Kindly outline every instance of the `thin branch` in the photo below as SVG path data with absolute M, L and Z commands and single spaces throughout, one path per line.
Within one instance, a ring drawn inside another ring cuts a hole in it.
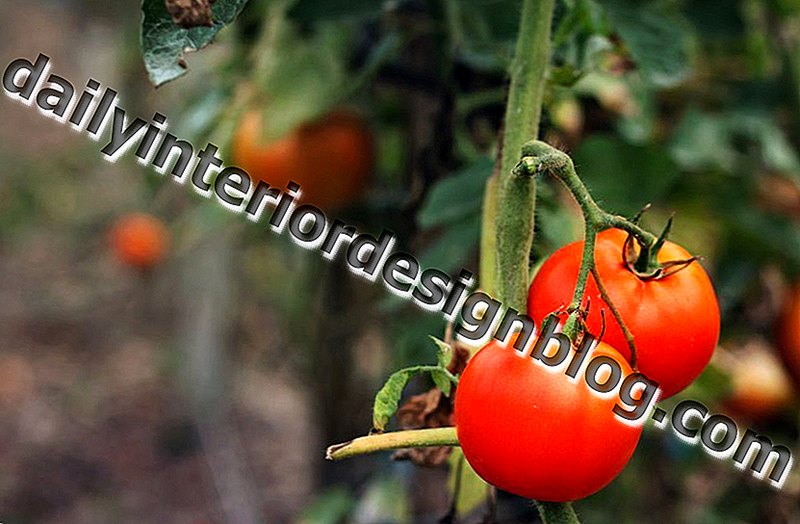
M 637 352 L 634 341 L 634 337 L 623 320 L 618 310 L 609 296 L 604 285 L 601 280 L 596 267 L 592 267 L 591 272 L 603 300 L 608 306 L 621 329 L 626 339 L 631 355 L 630 365 L 636 371 Z
M 643 249 L 652 254 L 650 258 L 655 259 L 657 248 L 661 239 L 640 227 L 636 222 L 607 212 L 597 204 L 576 172 L 571 158 L 565 153 L 542 141 L 531 141 L 522 146 L 522 157 L 512 171 L 517 178 L 526 178 L 542 173 L 549 174 L 557 178 L 565 185 L 581 208 L 585 224 L 585 237 L 582 258 L 578 276 L 569 309 L 570 313 L 563 330 L 572 339 L 578 327 L 581 304 L 584 296 L 589 274 L 595 274 L 594 255 L 596 235 L 605 229 L 618 228 L 627 232 L 639 241 Z M 635 365 L 636 354 L 632 335 L 609 299 L 603 288 L 600 293 L 610 308 L 627 339 L 632 353 L 632 365 Z M 603 284 L 596 278 L 599 288 Z
M 454 427 L 400 431 L 369 435 L 343 443 L 330 446 L 325 454 L 328 460 L 339 460 L 359 455 L 381 451 L 404 448 L 446 446 L 458 446 L 459 444 Z

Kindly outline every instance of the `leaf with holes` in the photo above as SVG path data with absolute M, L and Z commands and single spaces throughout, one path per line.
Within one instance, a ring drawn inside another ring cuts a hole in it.
M 211 7 L 211 24 L 208 28 L 202 25 L 188 28 L 182 27 L 175 22 L 164 0 L 144 0 L 142 4 L 141 48 L 145 65 L 151 82 L 158 87 L 185 74 L 188 70 L 182 58 L 185 52 L 198 50 L 208 45 L 222 28 L 234 21 L 248 0 L 216 0 Z

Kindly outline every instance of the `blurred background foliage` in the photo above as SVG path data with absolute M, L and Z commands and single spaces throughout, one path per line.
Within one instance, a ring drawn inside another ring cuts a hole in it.
M 325 464 L 323 447 L 369 431 L 372 396 L 393 369 L 436 360 L 428 335 L 445 337 L 444 322 L 260 226 L 249 223 L 126 158 L 115 165 L 101 162 L 98 145 L 7 99 L 0 107 L 0 298 L 0 422 L 0 518 L 6 523 L 183 522 L 190 523 L 301 522 L 305 524 L 436 522 L 451 510 L 454 489 L 461 522 L 479 522 L 486 513 L 486 489 L 454 452 L 447 464 L 425 470 L 383 455 Z M 143 22 L 136 6 L 89 0 L 4 2 L 2 63 L 43 52 L 53 57 L 54 71 L 80 84 L 90 76 L 117 89 L 130 114 L 167 113 L 172 132 L 199 145 L 211 139 L 225 150 L 243 112 L 255 109 L 264 113 L 263 135 L 272 141 L 340 107 L 360 114 L 369 125 L 376 159 L 369 187 L 335 215 L 376 235 L 385 227 L 397 233 L 399 248 L 419 255 L 422 265 L 454 272 L 463 266 L 476 273 L 482 197 L 502 122 L 508 68 L 520 3 L 513 0 L 216 1 L 214 11 L 231 24 L 185 34 L 172 30 L 173 46 L 165 51 L 148 24 L 168 16 L 161 1 L 146 0 Z M 704 375 L 677 399 L 696 399 L 798 452 L 798 393 L 776 347 L 781 308 L 800 275 L 800 2 L 793 0 L 683 1 L 559 0 L 541 136 L 572 154 L 580 175 L 603 206 L 628 216 L 652 202 L 643 224 L 657 231 L 674 212 L 673 239 L 701 256 L 715 283 L 723 314 L 722 344 Z M 585 522 L 800 522 L 800 480 L 796 472 L 780 492 L 650 426 L 629 466 L 609 488 L 575 505 Z M 172 248 L 165 263 L 145 273 L 121 266 L 109 253 L 106 232 L 115 218 L 132 210 L 160 216 L 172 233 Z M 581 234 L 580 214 L 554 180 L 541 181 L 532 265 Z M 530 504 L 501 494 L 497 510 L 498 522 L 535 522 Z M 214 36 L 213 45 L 184 57 L 188 70 L 177 63 L 188 42 L 199 48 Z M 431 385 L 422 379 L 409 386 L 409 394 L 423 392 Z

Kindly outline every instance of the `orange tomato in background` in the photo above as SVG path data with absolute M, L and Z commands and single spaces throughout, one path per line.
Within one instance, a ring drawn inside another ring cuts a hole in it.
M 144 213 L 133 213 L 121 217 L 115 222 L 110 231 L 110 240 L 113 251 L 117 259 L 125 264 L 139 268 L 149 268 L 162 261 L 166 254 L 170 242 L 169 233 L 163 223 L 157 218 Z
M 737 351 L 724 353 L 725 359 L 718 359 L 731 378 L 731 393 L 723 400 L 723 407 L 732 414 L 753 421 L 770 420 L 791 404 L 793 397 L 791 380 L 782 365 L 773 348 L 765 341 L 756 339 L 747 343 Z
M 363 193 L 374 167 L 373 140 L 365 121 L 352 111 L 337 110 L 317 120 L 302 124 L 287 135 L 276 140 L 268 141 L 263 138 L 263 116 L 261 112 L 254 110 L 245 114 L 233 138 L 233 154 L 235 163 L 247 171 L 255 181 L 261 180 L 275 187 L 285 188 L 290 180 L 301 185 L 301 201 L 318 206 L 324 211 L 339 209 L 355 202 Z
M 778 323 L 777 342 L 780 353 L 786 368 L 794 380 L 796 385 L 800 388 L 800 283 L 796 283 L 790 290 L 784 303 Z

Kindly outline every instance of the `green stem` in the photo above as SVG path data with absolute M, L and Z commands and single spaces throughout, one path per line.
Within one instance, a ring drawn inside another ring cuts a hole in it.
M 433 446 L 458 446 L 458 441 L 454 427 L 439 428 L 399 431 L 376 434 L 360 437 L 345 443 L 333 445 L 327 449 L 326 458 L 330 460 L 339 460 L 363 454 L 394 449 Z
M 564 326 L 562 332 L 571 339 L 575 338 L 577 327 L 578 311 L 581 305 L 589 275 L 594 266 L 594 251 L 596 240 L 597 231 L 592 222 L 586 219 L 585 224 L 585 238 L 583 251 L 574 293 L 568 309 L 570 313 Z
M 537 137 L 550 54 L 550 34 L 555 0 L 524 0 L 521 14 L 517 43 L 511 69 L 511 80 L 505 117 L 499 171 L 492 177 L 497 177 L 497 202 L 488 206 L 496 209 L 496 230 L 487 230 L 484 224 L 483 235 L 497 235 L 496 256 L 494 261 L 498 299 L 507 306 L 521 312 L 525 312 L 529 277 L 529 258 L 533 240 L 536 187 L 533 177 L 519 176 L 514 172 L 523 145 L 532 137 Z M 546 504 L 549 512 L 541 514 L 544 524 L 578 522 L 571 504 Z M 482 259 L 484 265 L 488 262 Z
M 496 293 L 496 268 L 497 238 L 494 230 L 496 223 L 495 223 L 498 187 L 497 177 L 493 175 L 487 181 L 485 188 L 482 212 L 482 232 L 480 242 L 480 261 L 479 286 L 487 293 L 491 295 Z M 491 231 L 490 235 L 487 231 Z
M 622 229 L 635 237 L 640 243 L 642 252 L 637 264 L 643 260 L 647 263 L 635 269 L 645 272 L 653 271 L 658 248 L 662 243 L 669 226 L 662 237 L 657 237 L 626 218 L 606 212 L 597 204 L 576 172 L 571 158 L 565 153 L 541 141 L 531 141 L 522 146 L 522 157 L 512 172 L 519 178 L 526 178 L 541 173 L 545 173 L 555 176 L 567 187 L 581 208 L 585 223 L 585 238 L 581 262 L 574 292 L 568 309 L 570 313 L 562 331 L 573 340 L 576 334 L 581 307 L 589 275 L 593 275 L 604 300 L 608 305 L 626 337 L 631 353 L 631 362 L 635 367 L 636 353 L 633 337 L 607 293 L 594 266 L 594 253 L 597 234 L 604 230 L 614 228 Z
M 570 504 L 547 502 L 534 501 L 543 523 L 550 524 L 579 524 L 580 522 L 574 510 Z
M 619 311 L 609 296 L 596 268 L 593 265 L 591 272 L 603 300 L 609 307 L 613 316 L 622 330 L 631 353 L 630 365 L 635 371 L 636 369 L 637 354 L 633 336 L 626 324 L 625 324 Z
M 511 75 L 499 166 L 496 209 L 496 225 L 493 231 L 484 227 L 483 234 L 497 237 L 495 268 L 497 298 L 507 306 L 525 312 L 527 293 L 530 249 L 533 241 L 535 201 L 535 182 L 532 178 L 513 176 L 512 169 L 518 161 L 522 145 L 532 137 L 537 137 L 550 52 L 550 37 L 554 0 L 524 0 L 520 17 L 518 38 L 511 67 Z

